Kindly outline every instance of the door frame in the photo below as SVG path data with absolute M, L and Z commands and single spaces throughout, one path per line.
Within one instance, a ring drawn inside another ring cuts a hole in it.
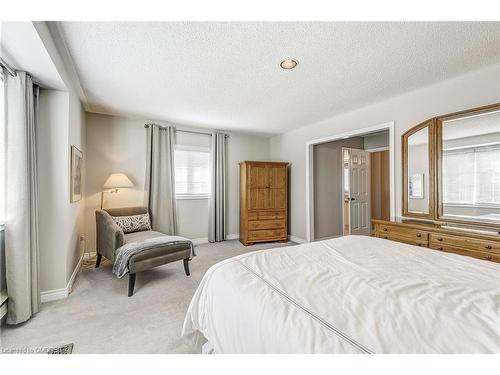
M 385 123 L 341 133 L 337 133 L 324 137 L 308 141 L 306 144 L 306 239 L 308 243 L 314 241 L 314 172 L 314 165 L 313 150 L 315 145 L 356 136 L 366 135 L 384 130 L 389 130 L 389 152 L 390 174 L 390 216 L 395 217 L 395 150 L 395 122 L 391 121 Z

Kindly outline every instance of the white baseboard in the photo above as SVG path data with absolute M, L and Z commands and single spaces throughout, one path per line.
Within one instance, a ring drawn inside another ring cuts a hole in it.
M 45 291 L 40 293 L 40 297 L 41 303 L 45 303 L 62 299 L 67 298 L 72 291 L 73 285 L 77 275 L 81 267 L 85 253 L 83 253 L 78 262 L 65 288 L 58 289 L 54 290 Z
M 67 287 L 64 288 L 46 291 L 40 293 L 40 297 L 41 303 L 51 302 L 54 301 L 66 298 L 69 296 L 69 291 Z
M 307 243 L 307 240 L 296 236 L 290 235 L 288 237 L 289 241 L 291 241 L 300 244 Z
M 226 240 L 232 240 L 239 239 L 239 233 L 232 233 L 234 234 L 230 234 L 226 235 Z

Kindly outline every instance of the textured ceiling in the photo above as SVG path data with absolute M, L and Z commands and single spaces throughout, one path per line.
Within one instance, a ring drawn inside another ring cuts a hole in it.
M 60 26 L 86 95 L 90 111 L 169 121 L 179 124 L 270 133 L 279 133 L 330 117 L 338 113 L 459 75 L 500 60 L 500 22 L 448 23 L 262 23 L 198 23 L 194 22 L 168 23 L 94 23 L 62 22 Z M 280 69 L 279 63 L 290 56 L 300 62 L 296 69 L 288 71 Z

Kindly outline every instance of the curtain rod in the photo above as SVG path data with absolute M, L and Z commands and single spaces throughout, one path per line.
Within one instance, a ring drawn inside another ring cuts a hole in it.
M 10 75 L 13 77 L 14 77 L 18 74 L 1 58 L 0 59 L 0 66 L 4 68 L 8 73 Z
M 199 134 L 203 135 L 212 136 L 212 133 L 199 131 L 186 130 L 174 129 L 175 132 L 180 132 L 194 134 Z M 145 128 L 149 128 L 152 125 L 157 125 L 155 124 L 145 124 L 144 126 Z M 225 134 L 225 137 L 227 138 L 230 136 L 227 134 Z

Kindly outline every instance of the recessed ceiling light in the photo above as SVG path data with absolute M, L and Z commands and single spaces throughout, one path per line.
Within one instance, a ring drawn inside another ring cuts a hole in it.
M 286 59 L 280 63 L 281 68 L 287 70 L 289 70 L 294 68 L 298 65 L 298 61 L 293 59 Z

